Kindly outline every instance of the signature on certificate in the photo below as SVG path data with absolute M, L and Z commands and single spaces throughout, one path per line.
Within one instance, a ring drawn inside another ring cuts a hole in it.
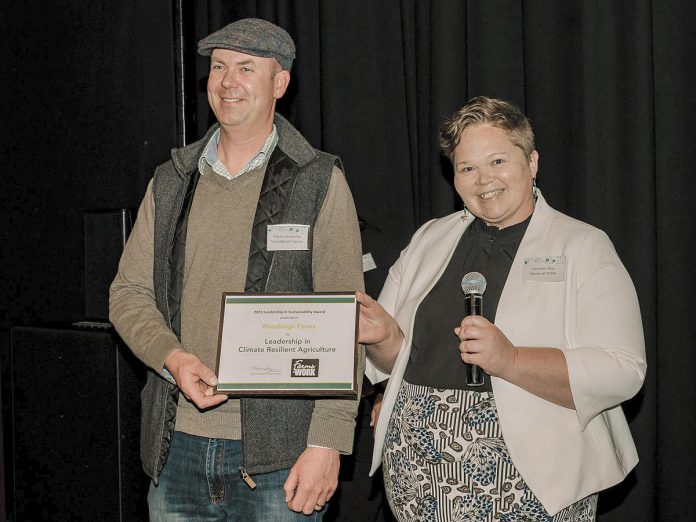
M 281 370 L 277 368 L 269 366 L 252 366 L 250 369 L 250 373 L 253 375 L 281 375 Z

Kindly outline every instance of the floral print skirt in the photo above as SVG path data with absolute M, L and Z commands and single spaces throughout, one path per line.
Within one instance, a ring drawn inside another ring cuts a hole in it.
M 537 522 L 591 522 L 595 520 L 597 494 L 591 495 L 569 506 L 551 517 L 525 483 L 512 463 L 502 435 L 493 394 L 489 392 L 475 392 L 464 390 L 443 390 L 403 382 L 388 427 L 383 458 L 383 470 L 385 487 L 390 507 L 399 521 L 420 522 Z

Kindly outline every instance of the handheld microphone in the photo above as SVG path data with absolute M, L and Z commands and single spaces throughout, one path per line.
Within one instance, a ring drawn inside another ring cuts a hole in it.
M 461 284 L 462 290 L 465 295 L 465 316 L 476 315 L 480 316 L 483 315 L 483 294 L 485 291 L 487 283 L 485 277 L 481 274 L 477 272 L 470 272 L 463 276 Z M 484 383 L 484 372 L 476 365 L 466 363 L 466 384 L 469 386 L 482 386 Z

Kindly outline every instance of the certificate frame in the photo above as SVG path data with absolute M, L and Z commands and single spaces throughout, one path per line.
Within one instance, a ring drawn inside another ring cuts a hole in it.
M 217 384 L 214 391 L 234 397 L 257 396 L 296 396 L 357 398 L 359 391 L 357 387 L 359 354 L 358 335 L 359 304 L 353 292 L 269 293 L 222 292 L 216 366 Z

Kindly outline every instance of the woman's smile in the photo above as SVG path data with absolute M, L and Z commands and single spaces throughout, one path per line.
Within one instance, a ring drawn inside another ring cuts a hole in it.
M 478 195 L 479 198 L 485 200 L 489 200 L 495 198 L 499 195 L 505 190 L 501 188 L 502 189 L 497 189 L 483 193 Z

